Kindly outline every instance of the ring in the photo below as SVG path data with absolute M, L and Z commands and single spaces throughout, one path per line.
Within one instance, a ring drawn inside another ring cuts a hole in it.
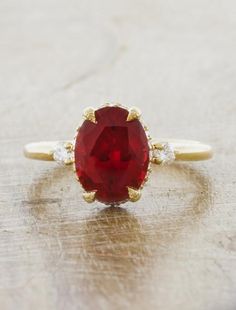
M 129 201 L 134 202 L 138 201 L 141 197 L 141 192 L 149 177 L 151 170 L 151 164 L 157 164 L 159 165 L 170 164 L 176 161 L 193 161 L 206 160 L 211 158 L 213 154 L 211 147 L 196 141 L 167 139 L 158 139 L 157 142 L 153 142 L 148 130 L 141 120 L 141 114 L 140 110 L 134 107 L 129 109 L 120 105 L 110 105 L 108 104 L 97 109 L 89 107 L 84 111 L 82 124 L 77 130 L 76 138 L 72 141 L 60 141 L 40 142 L 27 144 L 24 148 L 24 153 L 27 158 L 40 160 L 55 161 L 63 165 L 74 165 L 74 171 L 78 180 L 84 189 L 83 197 L 86 202 L 91 203 L 96 200 L 107 205 L 111 205 L 115 206 Z

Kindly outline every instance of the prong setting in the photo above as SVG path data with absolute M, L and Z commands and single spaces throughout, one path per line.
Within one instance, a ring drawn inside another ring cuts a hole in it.
M 157 143 L 159 142 L 152 144 L 152 150 L 157 150 L 161 151 L 165 148 L 164 147 L 162 143 Z
M 128 187 L 128 191 L 129 199 L 131 202 L 137 202 L 141 197 L 141 190 L 139 189 L 135 189 L 131 187 Z
M 91 203 L 95 201 L 96 191 L 93 191 L 89 192 L 84 192 L 83 194 L 83 198 L 87 203 Z
M 97 123 L 96 119 L 95 110 L 94 108 L 90 107 L 86 109 L 85 108 L 83 115 L 83 116 L 85 119 L 94 123 Z
M 139 109 L 134 107 L 130 108 L 130 109 L 118 103 L 108 103 L 97 109 L 92 108 L 88 108 L 84 111 L 83 118 L 93 123 L 97 126 L 102 126 L 101 115 L 99 114 L 99 122 L 96 118 L 97 113 L 101 113 L 106 113 L 104 108 L 112 108 L 110 109 L 118 108 L 114 111 L 117 113 L 126 113 L 121 111 L 127 110 L 126 114 L 124 118 L 124 125 L 129 127 L 130 126 L 135 126 L 135 128 L 141 125 L 143 127 L 144 135 L 147 139 L 147 145 L 142 139 L 140 135 L 140 143 L 143 143 L 144 147 L 148 153 L 151 151 L 151 146 L 150 137 L 148 134 L 148 129 L 143 123 L 141 119 L 141 113 Z M 77 179 L 85 191 L 83 194 L 83 198 L 86 202 L 91 203 L 96 200 L 108 205 L 118 205 L 125 202 L 129 201 L 134 202 L 138 201 L 141 197 L 141 192 L 143 187 L 147 181 L 150 171 L 148 170 L 146 171 L 146 175 L 143 179 L 143 182 L 137 185 L 136 186 L 132 185 L 132 181 L 127 183 L 126 187 L 124 187 L 123 192 L 126 193 L 126 197 L 119 200 L 115 197 L 113 203 L 111 198 L 106 202 L 107 197 L 110 195 L 107 193 L 108 196 L 103 196 L 101 199 L 101 189 L 97 190 L 95 185 L 95 191 L 88 191 L 86 188 L 86 184 L 83 183 L 78 175 L 78 171 L 82 167 L 76 168 L 76 163 L 74 169 Z M 82 135 L 84 131 L 78 130 L 75 139 L 75 145 L 74 149 L 76 161 L 78 163 L 78 158 L 76 155 L 76 150 L 79 150 L 80 141 L 84 138 L 80 135 Z M 81 127 L 84 126 L 91 126 L 92 130 L 96 131 L 94 125 L 87 123 L 82 123 Z M 119 118 L 115 119 L 115 117 L 113 121 L 115 126 L 120 122 Z M 134 122 L 134 124 L 125 124 L 125 122 L 131 122 L 137 120 L 140 122 Z M 149 161 L 148 168 L 150 168 L 151 157 L 149 157 Z M 86 170 L 86 167 L 82 168 Z
M 53 152 L 53 157 L 55 161 L 62 165 L 70 165 L 74 163 L 74 146 L 72 142 L 58 142 L 58 143 L 56 146 L 54 151 Z
M 140 119 L 141 115 L 141 111 L 137 108 L 135 107 L 133 107 L 129 109 L 129 113 L 127 117 L 127 121 L 129 122 L 137 119 Z
M 155 164 L 161 165 L 166 164 L 170 164 L 174 162 L 176 158 L 175 156 L 175 152 L 173 146 L 169 143 L 153 143 L 151 147 L 151 162 Z
M 74 148 L 74 147 L 73 143 L 69 142 L 66 142 L 65 145 L 65 149 L 69 152 L 73 152 Z

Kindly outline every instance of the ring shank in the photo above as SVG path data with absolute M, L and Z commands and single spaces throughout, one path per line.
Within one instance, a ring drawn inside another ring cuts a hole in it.
M 169 139 L 159 139 L 158 142 L 161 143 L 169 143 L 173 147 L 175 155 L 175 160 L 178 161 L 199 161 L 211 159 L 213 155 L 213 151 L 211 146 L 202 143 L 197 141 L 189 140 Z
M 45 141 L 41 142 L 31 143 L 24 146 L 24 154 L 26 158 L 39 160 L 48 161 L 54 161 L 54 159 L 53 155 L 56 148 L 59 142 L 59 141 Z
M 166 139 L 159 139 L 157 143 L 170 143 L 174 150 L 175 156 L 177 161 L 198 161 L 210 159 L 213 155 L 213 152 L 211 146 L 201 143 L 197 141 L 188 140 Z M 32 159 L 48 161 L 53 161 L 54 159 L 53 155 L 57 145 L 61 141 L 49 141 L 47 142 L 40 142 L 27 144 L 24 148 L 24 153 L 25 157 Z M 70 143 L 72 141 L 67 141 Z

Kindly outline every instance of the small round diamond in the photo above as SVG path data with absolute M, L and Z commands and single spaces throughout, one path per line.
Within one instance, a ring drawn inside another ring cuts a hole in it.
M 175 155 L 173 146 L 169 143 L 165 143 L 163 144 L 162 145 L 162 149 L 156 149 L 152 150 L 152 155 L 154 160 L 162 164 L 168 164 L 166 165 L 173 163 L 175 160 Z
M 53 155 L 54 160 L 60 164 L 65 165 L 73 163 L 74 159 L 73 149 L 73 145 L 71 143 L 65 142 L 59 142 L 55 148 Z

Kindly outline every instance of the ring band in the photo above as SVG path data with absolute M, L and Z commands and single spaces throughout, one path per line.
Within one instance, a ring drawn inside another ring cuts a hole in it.
M 167 143 L 173 146 L 175 156 L 175 161 L 199 161 L 211 159 L 213 155 L 213 152 L 211 146 L 201 143 L 197 141 L 188 140 L 166 139 L 158 139 L 158 144 L 162 145 Z M 43 142 L 39 142 L 27 144 L 24 148 L 24 154 L 26 158 L 46 161 L 55 161 L 54 153 L 57 148 L 61 143 L 70 144 L 73 142 L 71 141 L 47 141 Z M 155 163 L 155 159 L 151 162 Z
M 83 197 L 85 201 L 90 203 L 96 200 L 109 205 L 119 205 L 128 201 L 137 202 L 141 196 L 141 191 L 148 179 L 151 169 L 151 163 L 160 165 L 169 164 L 175 161 L 197 161 L 210 159 L 213 155 L 212 148 L 208 145 L 196 141 L 186 140 L 164 139 L 158 139 L 158 142 L 153 142 L 147 127 L 141 122 L 141 112 L 135 107 L 129 109 L 119 105 L 106 105 L 98 109 L 89 108 L 84 111 L 84 120 L 81 126 L 77 130 L 75 141 L 57 141 L 39 142 L 27 144 L 24 148 L 24 153 L 27 158 L 48 161 L 56 161 L 65 165 L 69 165 L 74 164 L 74 171 L 78 180 L 84 189 Z

